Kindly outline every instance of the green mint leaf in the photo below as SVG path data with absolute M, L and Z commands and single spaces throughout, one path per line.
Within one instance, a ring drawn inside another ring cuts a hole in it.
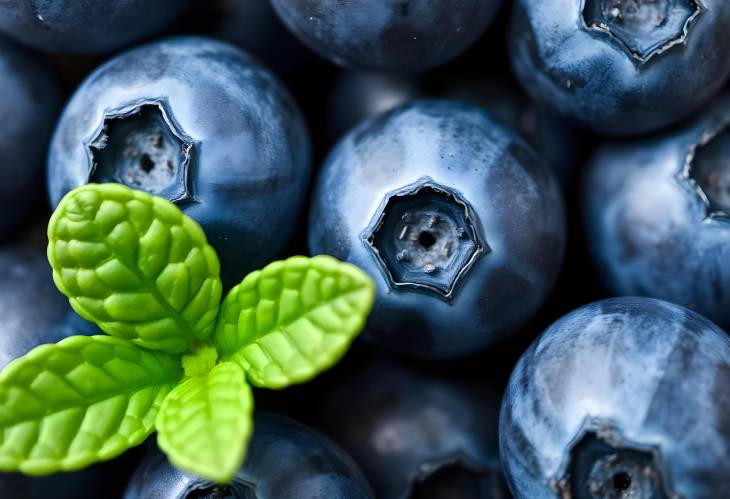
M 351 342 L 363 328 L 374 299 L 374 283 L 364 272 L 353 265 L 341 262 L 329 256 L 317 256 L 312 258 L 295 257 L 273 263 L 247 276 L 242 283 L 233 288 L 224 300 L 214 333 L 214 341 L 223 357 L 239 363 L 254 385 L 270 388 L 279 388 L 306 381 L 335 364 L 346 352 Z
M 207 375 L 189 378 L 173 390 L 164 401 L 157 418 L 158 444 L 176 466 L 186 471 L 216 483 L 228 483 L 242 464 L 246 447 L 252 431 L 253 396 L 250 388 L 246 383 L 244 374 L 238 364 L 225 362 L 214 367 Z
M 68 297 L 74 309 L 86 319 L 96 322 L 103 331 L 110 335 L 128 339 L 142 347 L 176 353 L 188 350 L 192 342 L 206 338 L 214 327 L 221 295 L 218 258 L 199 225 L 167 200 L 117 184 L 90 184 L 72 191 L 64 197 L 51 218 L 48 229 L 48 256 L 58 288 Z
M 98 461 L 111 459 L 131 447 L 140 444 L 154 429 L 154 421 L 162 401 L 181 377 L 180 358 L 166 353 L 144 350 L 125 340 L 104 336 L 73 336 L 55 344 L 42 345 L 7 365 L 0 375 L 0 471 L 19 471 L 33 475 L 76 470 Z

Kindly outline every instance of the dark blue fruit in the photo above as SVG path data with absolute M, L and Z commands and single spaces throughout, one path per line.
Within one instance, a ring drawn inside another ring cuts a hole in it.
M 377 359 L 339 383 L 322 409 L 321 429 L 343 446 L 361 466 L 379 499 L 505 499 L 510 496 L 503 479 L 498 453 L 497 431 L 499 400 L 490 390 L 460 381 L 436 377 L 399 366 L 383 359 Z
M 50 268 L 44 251 L 13 245 L 0 247 L 0 329 L 0 370 L 12 360 L 25 354 L 36 346 L 46 343 L 54 343 L 68 336 L 76 334 L 95 334 L 98 329 L 74 313 L 65 297 L 59 293 L 53 282 Z
M 217 486 L 185 473 L 171 465 L 157 448 L 151 449 L 136 471 L 124 495 L 126 499 L 373 499 L 372 491 L 352 459 L 331 441 L 312 430 L 290 420 L 275 415 L 259 414 L 255 417 L 253 435 L 249 444 L 245 462 L 228 486 Z
M 604 145 L 594 156 L 585 187 L 586 222 L 589 241 L 605 282 L 614 293 L 651 296 L 674 302 L 696 310 L 724 327 L 730 327 L 730 268 L 727 264 L 730 254 L 730 138 L 730 97 L 724 96 L 714 102 L 704 114 L 681 129 L 657 137 L 630 142 Z
M 271 0 L 273 6 L 283 21 L 300 40 L 322 56 L 339 65 L 369 69 L 396 71 L 421 71 L 444 64 L 464 51 L 483 33 L 499 8 L 500 0 L 407 0 L 389 1 L 355 0 L 344 2 L 340 0 Z
M 15 358 L 21 356 L 40 344 L 55 342 L 74 334 L 93 334 L 97 328 L 82 319 L 73 312 L 66 298 L 57 291 L 51 276 L 51 271 L 43 251 L 13 245 L 0 248 L 0 327 L 0 370 Z M 98 498 L 110 492 L 105 484 L 102 467 L 95 466 L 82 471 L 42 477 L 30 477 L 15 473 L 0 473 L 0 497 L 27 499 L 46 499 L 50 497 L 62 499 Z
M 331 152 L 317 182 L 310 213 L 309 249 L 312 254 L 327 253 L 361 266 L 375 279 L 378 294 L 365 337 L 388 349 L 421 357 L 446 358 L 472 353 L 512 333 L 538 309 L 550 289 L 562 262 L 565 234 L 562 200 L 554 177 L 533 152 L 518 136 L 495 122 L 480 108 L 449 101 L 421 101 L 376 117 L 353 130 Z
M 697 109 L 722 87 L 730 71 L 727 61 L 730 57 L 730 2 L 722 0 L 515 0 L 509 38 L 512 66 L 528 93 L 537 100 L 601 133 L 619 135 L 639 134 L 672 124 Z
M 594 303 L 570 313 L 551 326 L 521 358 L 512 375 L 502 405 L 500 421 L 500 449 L 505 472 L 512 491 L 519 498 L 629 499 L 671 499 L 675 498 L 714 499 L 725 497 L 730 488 L 730 462 L 727 458 L 730 447 L 730 341 L 725 332 L 696 313 L 669 303 L 646 298 L 621 298 Z
M 83 53 L 100 53 L 112 50 L 157 33 L 169 24 L 188 5 L 188 0 L 40 0 L 11 0 L 0 2 L 0 32 L 38 49 L 54 52 Z
M 17 227 L 41 196 L 43 181 L 43 167 L 47 145 L 61 104 L 60 88 L 56 77 L 40 58 L 0 37 L 0 114 L 3 118 L 0 122 L 0 196 L 4 203 L 0 218 L 0 240 L 8 238 L 12 230 Z
M 170 199 L 201 224 L 221 259 L 223 279 L 229 284 L 238 281 L 245 273 L 264 264 L 282 251 L 295 225 L 309 180 L 309 142 L 306 126 L 296 104 L 275 77 L 235 47 L 208 39 L 190 37 L 169 39 L 142 46 L 114 58 L 91 74 L 70 100 L 55 131 L 48 162 L 48 187 L 52 204 L 56 205 L 67 191 L 89 182 L 118 182 Z

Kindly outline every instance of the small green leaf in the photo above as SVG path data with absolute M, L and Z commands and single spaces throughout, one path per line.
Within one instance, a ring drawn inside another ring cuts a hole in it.
M 117 184 L 89 184 L 72 191 L 64 197 L 51 218 L 48 229 L 48 255 L 56 285 L 70 300 L 72 306 L 84 318 L 96 322 L 103 331 L 110 335 L 128 339 L 143 347 L 175 353 L 186 351 L 194 340 L 201 340 L 208 336 L 214 327 L 221 295 L 218 258 L 199 225 L 167 200 Z
M 0 471 L 19 471 L 34 475 L 76 470 L 98 461 L 111 459 L 131 447 L 140 444 L 154 429 L 155 418 L 163 400 L 180 378 L 181 370 L 178 357 L 166 353 L 144 350 L 125 340 L 104 336 L 73 336 L 55 344 L 42 345 L 9 364 L 0 374 Z
M 158 444 L 173 464 L 186 471 L 216 483 L 228 483 L 241 465 L 252 428 L 253 395 L 241 369 L 236 363 L 226 362 L 217 365 L 207 375 L 189 378 L 173 390 L 163 403 L 156 422 L 158 434 Z
M 352 341 L 363 328 L 374 299 L 374 285 L 371 279 L 359 268 L 327 256 L 317 256 L 312 258 L 294 257 L 273 263 L 247 276 L 242 283 L 233 288 L 224 300 L 214 334 L 214 341 L 222 356 L 239 363 L 255 385 L 270 388 L 279 388 L 308 380 L 334 364 L 343 356 Z

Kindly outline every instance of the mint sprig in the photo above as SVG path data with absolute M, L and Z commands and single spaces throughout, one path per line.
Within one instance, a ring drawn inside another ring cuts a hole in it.
M 336 363 L 362 328 L 374 300 L 374 284 L 361 269 L 326 256 L 295 257 L 272 264 L 247 276 L 220 304 L 221 286 L 218 258 L 198 224 L 166 200 L 116 184 L 89 184 L 68 193 L 50 220 L 48 255 L 56 284 L 79 314 L 97 324 L 108 336 L 73 336 L 53 345 L 42 345 L 9 364 L 0 374 L 0 470 L 39 475 L 75 470 L 118 455 L 158 430 L 160 447 L 179 468 L 217 483 L 229 482 L 244 459 L 246 444 L 252 430 L 253 395 L 247 381 L 261 387 L 280 388 L 308 380 Z

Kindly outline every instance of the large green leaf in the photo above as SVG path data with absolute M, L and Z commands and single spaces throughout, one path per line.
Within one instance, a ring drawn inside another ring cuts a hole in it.
M 228 483 L 242 463 L 246 447 L 252 431 L 253 396 L 240 367 L 236 363 L 226 362 L 217 365 L 205 376 L 191 377 L 175 388 L 165 400 L 157 417 L 158 445 L 168 456 L 171 462 L 182 469 L 216 483 Z
M 218 259 L 199 225 L 166 200 L 116 184 L 89 184 L 67 194 L 56 209 L 48 227 L 48 257 L 53 269 L 54 280 L 61 291 L 68 297 L 74 309 L 86 319 L 96 322 L 103 331 L 111 335 L 127 339 L 143 347 L 175 353 L 186 351 L 193 340 L 202 340 L 211 333 L 216 318 L 221 294 Z
M 214 334 L 214 342 L 223 356 L 239 363 L 255 385 L 271 388 L 281 388 L 293 383 L 306 381 L 336 363 L 347 350 L 351 342 L 363 328 L 374 299 L 374 283 L 364 272 L 356 267 L 327 256 L 317 256 L 312 258 L 294 257 L 273 263 L 247 276 L 242 283 L 233 288 L 224 300 Z
M 39 346 L 26 355 L 10 363 L 0 374 L 0 471 L 21 471 L 28 474 L 46 474 L 79 469 L 97 461 L 111 459 L 125 450 L 142 442 L 154 429 L 154 421 L 162 401 L 182 376 L 179 357 L 162 352 L 144 350 L 125 340 L 104 336 L 74 336 L 55 344 Z

